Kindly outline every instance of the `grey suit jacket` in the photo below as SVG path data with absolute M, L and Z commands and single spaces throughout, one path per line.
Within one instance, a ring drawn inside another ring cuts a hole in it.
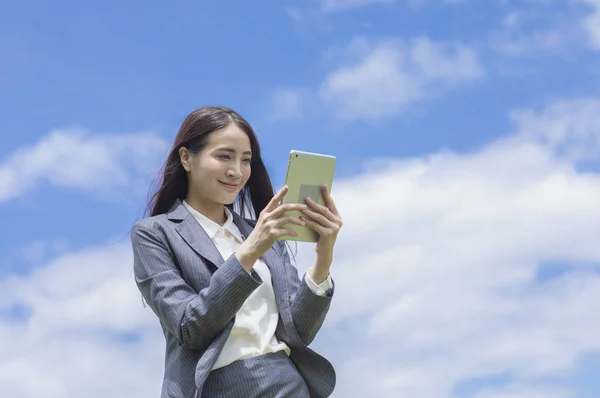
M 161 398 L 183 398 L 200 397 L 203 385 L 231 331 L 236 314 L 246 299 L 262 282 L 257 273 L 248 274 L 234 255 L 224 260 L 208 235 L 179 199 L 168 213 L 140 220 L 132 227 L 131 236 L 134 258 L 134 272 L 136 283 L 144 298 L 159 319 L 166 341 L 165 370 Z M 331 363 L 308 347 L 321 327 L 329 308 L 331 297 L 316 296 L 298 276 L 297 270 L 291 263 L 284 242 L 278 242 L 261 258 L 270 270 L 280 317 L 276 332 L 276 337 L 291 348 L 291 359 L 305 379 L 312 397 L 329 397 L 334 389 L 336 376 Z M 251 234 L 254 223 L 234 213 L 234 221 L 244 236 Z

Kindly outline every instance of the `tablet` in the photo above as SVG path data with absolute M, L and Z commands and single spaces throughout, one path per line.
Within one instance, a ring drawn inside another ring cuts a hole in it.
M 324 204 L 324 201 L 321 188 L 324 184 L 331 191 L 336 165 L 336 157 L 328 155 L 293 150 L 290 152 L 285 184 L 289 189 L 281 203 L 301 203 L 305 204 L 305 198 L 309 197 L 318 203 Z M 285 240 L 289 240 L 305 242 L 317 242 L 318 236 L 315 231 L 306 226 L 303 227 L 295 224 L 289 224 L 285 226 L 297 232 L 299 236 L 285 236 L 280 239 Z M 301 216 L 302 214 L 297 211 L 289 212 L 290 215 Z

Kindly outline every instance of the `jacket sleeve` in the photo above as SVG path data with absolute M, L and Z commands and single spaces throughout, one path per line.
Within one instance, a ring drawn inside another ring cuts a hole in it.
M 263 282 L 256 273 L 249 274 L 232 254 L 212 275 L 209 285 L 198 293 L 183 279 L 174 261 L 174 257 L 155 229 L 145 223 L 139 222 L 132 227 L 131 236 L 133 252 L 135 281 L 145 300 L 169 332 L 178 338 L 181 345 L 191 349 L 204 350 L 218 334 L 231 321 L 246 299 Z
M 292 263 L 286 246 L 284 242 L 280 240 L 279 245 L 280 254 L 286 268 L 291 288 L 291 308 L 293 321 L 297 331 L 303 343 L 309 345 L 314 339 L 322 326 L 328 312 L 335 287 L 335 283 L 332 283 L 332 288 L 328 295 L 324 296 L 320 296 L 314 293 L 309 287 L 305 280 L 306 274 L 300 280 L 297 269 Z

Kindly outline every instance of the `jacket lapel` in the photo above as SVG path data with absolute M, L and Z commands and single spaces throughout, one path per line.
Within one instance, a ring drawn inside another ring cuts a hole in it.
M 285 277 L 285 271 L 281 260 L 273 248 L 270 248 L 260 259 L 266 264 L 270 271 L 275 298 L 279 309 L 280 315 L 281 317 L 286 311 L 286 306 L 290 303 L 285 299 L 288 297 L 287 288 L 287 283 Z M 244 239 L 248 237 L 252 231 L 253 227 L 245 220 L 234 212 L 232 211 L 234 222 L 244 237 Z
M 194 217 L 184 206 L 179 198 L 174 204 L 168 214 L 168 218 L 173 221 L 180 221 L 179 225 L 177 225 L 176 230 L 188 245 L 199 255 L 218 267 L 225 261 L 210 237 Z
M 280 313 L 283 312 L 281 307 L 286 305 L 289 303 L 287 299 L 289 296 L 287 292 L 287 282 L 285 278 L 285 270 L 283 269 L 283 265 L 280 258 L 272 247 L 262 258 L 263 262 L 269 267 L 272 277 L 272 283 L 277 304 L 280 308 Z

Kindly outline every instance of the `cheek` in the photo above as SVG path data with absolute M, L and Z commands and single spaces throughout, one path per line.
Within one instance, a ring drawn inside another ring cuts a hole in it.
M 251 167 L 247 167 L 243 169 L 244 180 L 247 181 L 249 178 L 251 174 Z
M 203 161 L 198 163 L 197 168 L 205 178 L 212 175 L 216 175 L 223 172 L 224 167 L 221 163 L 214 159 L 209 158 L 207 159 L 203 159 Z
M 206 184 L 210 180 L 216 177 L 220 172 L 218 167 L 218 163 L 209 161 L 211 159 L 202 159 L 202 162 L 198 159 L 199 161 L 193 164 L 192 171 L 192 178 L 197 184 L 202 185 Z

